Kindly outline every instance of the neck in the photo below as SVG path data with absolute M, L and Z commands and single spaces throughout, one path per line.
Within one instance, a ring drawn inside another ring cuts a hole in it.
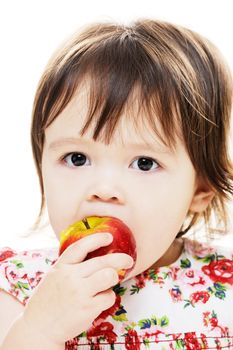
M 179 238 L 175 239 L 167 250 L 161 258 L 154 263 L 151 267 L 153 269 L 155 269 L 163 266 L 167 266 L 175 262 L 180 256 L 183 250 L 184 245 L 184 241 L 182 238 Z

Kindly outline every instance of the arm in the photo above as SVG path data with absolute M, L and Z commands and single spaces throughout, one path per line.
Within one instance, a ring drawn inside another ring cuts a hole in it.
M 12 322 L 0 345 L 0 350 L 63 350 L 65 346 L 65 342 L 86 330 L 101 313 L 114 305 L 116 297 L 115 293 L 111 288 L 119 282 L 118 270 L 132 267 L 133 261 L 131 257 L 123 253 L 108 254 L 87 260 L 84 260 L 88 253 L 99 248 L 110 244 L 109 236 L 104 233 L 98 233 L 85 237 L 69 246 L 61 255 L 56 262 L 44 276 L 33 292 L 24 309 Z
M 46 350 L 64 350 L 64 346 L 59 346 L 55 344 L 48 343 L 48 340 L 44 339 L 41 334 L 33 334 L 32 330 L 26 324 L 23 317 L 24 307 L 23 305 L 11 296 L 4 292 L 0 291 L 0 350 L 27 350 L 32 349 L 37 350 L 41 349 Z
M 0 347 L 0 350 L 32 350 L 30 349 L 37 350 L 64 350 L 66 344 L 60 345 L 48 342 L 48 340 L 41 334 L 37 333 L 33 333 L 30 328 L 25 322 L 23 318 L 23 313 L 14 321 Z

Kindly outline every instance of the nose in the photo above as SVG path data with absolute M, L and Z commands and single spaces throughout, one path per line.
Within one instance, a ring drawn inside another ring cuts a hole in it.
M 123 204 L 124 200 L 123 195 L 121 191 L 113 187 L 113 186 L 102 183 L 94 187 L 89 191 L 88 195 L 87 200 L 92 202 L 96 201 L 109 203 L 116 204 Z

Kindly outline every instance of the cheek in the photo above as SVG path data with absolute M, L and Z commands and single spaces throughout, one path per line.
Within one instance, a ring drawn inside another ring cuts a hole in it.
M 73 212 L 77 209 L 78 204 L 76 201 L 75 195 L 74 186 L 71 181 L 64 181 L 62 177 L 58 176 L 50 167 L 44 164 L 43 173 L 43 181 L 44 187 L 45 197 L 49 219 L 52 228 L 58 239 L 60 232 L 70 225 L 72 221 Z
M 190 206 L 194 193 L 194 185 L 191 177 L 177 179 L 170 177 L 162 177 L 156 184 L 144 183 L 139 192 L 139 190 L 135 193 L 133 202 L 140 204 L 140 209 L 144 214 L 144 216 L 149 218 L 151 222 L 155 222 L 156 218 L 165 219 L 174 217 L 183 218 Z
M 179 181 L 170 180 L 163 184 L 162 183 L 162 179 L 158 186 L 149 186 L 148 191 L 147 191 L 145 186 L 141 193 L 137 193 L 137 197 L 135 194 L 135 203 L 140 204 L 135 207 L 134 216 L 136 220 L 134 224 L 137 237 L 138 243 L 142 249 L 146 245 L 149 250 L 152 241 L 156 244 L 158 241 L 160 245 L 156 245 L 159 253 L 159 249 L 166 250 L 175 238 L 186 218 L 193 196 L 193 184 L 189 177 Z M 140 202 L 138 201 L 138 197 L 140 198 Z

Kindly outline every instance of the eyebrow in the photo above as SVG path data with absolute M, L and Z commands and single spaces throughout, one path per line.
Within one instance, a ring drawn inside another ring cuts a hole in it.
M 163 144 L 164 145 L 158 144 L 160 145 L 156 146 L 156 141 L 154 144 L 144 142 L 146 143 L 127 143 L 126 145 L 122 144 L 123 146 L 128 148 L 129 147 L 141 149 L 143 148 L 145 149 L 154 151 L 158 153 L 166 154 L 170 154 L 175 153 L 169 148 Z M 66 145 L 80 145 L 81 143 L 85 143 L 89 145 L 90 145 L 91 141 L 79 138 L 72 137 L 68 137 L 66 138 L 62 138 L 52 141 L 49 145 L 48 149 L 50 150 L 54 150 L 62 147 Z

